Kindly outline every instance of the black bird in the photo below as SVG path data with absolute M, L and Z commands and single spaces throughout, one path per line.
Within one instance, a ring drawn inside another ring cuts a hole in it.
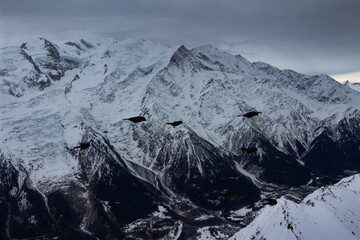
M 253 153 L 258 151 L 258 148 L 253 147 L 255 148 L 247 148 L 241 147 L 243 148 L 239 148 L 243 151 L 245 151 L 249 153 Z
M 142 116 L 135 116 L 137 117 L 133 117 L 124 119 L 122 120 L 128 120 L 134 123 L 138 123 L 144 121 L 146 121 L 146 118 Z
M 86 149 L 90 147 L 90 143 L 82 143 L 78 146 L 74 147 L 75 148 L 80 148 L 82 150 Z
M 176 121 L 167 123 L 165 123 L 170 125 L 174 127 L 175 127 L 183 123 L 182 121 Z
M 253 112 L 248 112 L 248 113 L 241 115 L 237 115 L 239 116 L 248 117 L 246 118 L 251 118 L 255 116 L 257 116 L 263 112 L 251 111 Z
M 225 198 L 231 198 L 237 195 L 236 194 L 235 192 L 223 192 L 219 194 L 221 195 L 220 196 L 224 197 Z

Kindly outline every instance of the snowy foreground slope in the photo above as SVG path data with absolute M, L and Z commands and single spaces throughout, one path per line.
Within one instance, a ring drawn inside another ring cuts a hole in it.
M 285 196 L 297 202 L 317 188 L 337 181 L 351 173 L 360 172 L 360 93 L 325 75 L 308 76 L 289 70 L 282 70 L 262 62 L 250 62 L 239 55 L 232 55 L 208 45 L 192 49 L 183 46 L 171 47 L 141 39 L 119 40 L 93 37 L 56 44 L 46 39 L 40 38 L 15 46 L 0 49 L 0 239 L 14 238 L 18 239 L 34 237 L 76 239 L 149 239 L 198 239 L 205 230 L 221 239 L 228 238 L 252 220 L 256 211 L 262 207 L 264 199 Z M 259 116 L 248 119 L 238 115 L 255 110 L 263 112 Z M 148 120 L 137 124 L 123 119 L 140 115 Z M 254 153 L 242 152 L 241 147 L 255 147 L 259 150 Z M 165 123 L 179 120 L 185 122 L 175 128 Z M 89 144 L 86 149 L 73 148 L 81 144 Z
M 283 198 L 278 199 L 276 205 L 272 206 L 267 206 L 261 210 L 253 222 L 233 236 L 230 240 L 260 239 L 275 240 L 299 240 L 326 239 L 330 240 L 347 239 L 360 239 L 360 175 L 359 174 L 343 179 L 334 185 L 323 187 L 306 197 L 302 202 L 297 204 L 290 200 Z

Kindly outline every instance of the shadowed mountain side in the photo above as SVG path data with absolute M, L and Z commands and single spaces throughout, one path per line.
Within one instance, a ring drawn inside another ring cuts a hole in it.
M 305 184 L 310 180 L 311 174 L 311 169 L 300 164 L 298 159 L 294 156 L 288 155 L 276 148 L 260 133 L 253 130 L 241 133 L 240 136 L 236 132 L 233 136 L 232 142 L 236 141 L 232 147 L 239 150 L 237 152 L 238 157 L 235 157 L 235 161 L 242 166 L 242 168 L 255 176 L 260 180 L 264 182 L 272 183 L 281 185 L 285 185 L 289 187 L 296 187 Z M 240 149 L 243 145 L 243 142 L 251 142 L 252 146 L 257 146 L 258 151 L 250 154 Z
M 310 180 L 311 174 L 310 175 L 311 170 L 299 163 L 299 161 L 294 158 L 290 156 L 285 154 L 274 147 L 267 141 L 259 138 L 259 145 L 264 153 L 262 156 L 261 161 L 255 162 L 265 170 L 260 174 L 260 178 L 264 180 L 272 183 L 290 186 L 299 186 L 305 184 Z
M 317 136 L 312 143 L 310 149 L 303 158 L 306 166 L 323 175 L 335 175 L 341 174 L 342 176 L 344 170 L 359 170 L 360 166 L 360 153 L 359 149 L 360 143 L 360 130 L 359 111 L 354 116 L 341 120 L 336 128 L 333 130 L 326 129 Z
M 60 192 L 56 191 L 45 196 L 31 185 L 26 172 L 20 172 L 13 167 L 2 155 L 0 161 L 0 190 L 3 191 L 8 185 L 12 188 L 6 195 L 1 192 L 0 205 L 0 210 L 1 214 L 0 221 L 0 239 L 50 239 L 59 237 L 62 239 L 95 239 L 88 234 L 80 230 L 80 216 L 83 214 L 78 214 Z
M 159 197 L 161 193 L 156 191 L 153 186 L 134 177 L 127 171 L 119 167 L 115 161 L 106 161 L 98 170 L 91 181 L 90 184 L 91 205 L 90 216 L 87 223 L 89 230 L 101 238 L 113 235 L 121 239 L 124 233 L 122 232 L 121 228 L 137 219 L 146 218 L 148 214 L 156 210 L 158 205 L 160 204 Z
M 108 140 L 89 128 L 83 137 L 83 141 L 93 140 L 90 148 L 80 152 L 75 152 L 71 150 L 78 160 L 82 170 L 81 178 L 88 187 L 87 190 L 90 204 L 87 209 L 86 228 L 98 237 L 102 239 L 112 236 L 114 238 L 121 239 L 125 236 L 122 228 L 126 225 L 137 219 L 146 218 L 148 214 L 156 210 L 161 201 L 161 193 L 148 183 L 131 174 L 131 172 Z M 76 199 L 69 199 L 70 202 Z
M 259 199 L 260 190 L 247 178 L 238 172 L 233 165 L 231 158 L 226 156 L 213 146 L 199 137 L 193 132 L 189 132 L 189 135 L 185 135 L 175 142 L 167 141 L 160 152 L 156 160 L 157 164 L 165 164 L 166 170 L 163 181 L 176 192 L 188 198 L 198 205 L 205 208 L 213 210 L 227 210 L 239 208 L 252 203 Z M 233 199 L 223 199 L 219 198 L 220 194 L 225 191 L 230 191 L 238 193 Z M 172 151 L 176 151 L 176 155 L 172 155 Z

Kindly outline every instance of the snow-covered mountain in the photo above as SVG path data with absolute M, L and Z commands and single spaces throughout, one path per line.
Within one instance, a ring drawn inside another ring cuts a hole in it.
M 288 240 L 325 239 L 333 240 L 342 239 L 360 239 L 360 175 L 358 174 L 344 179 L 334 185 L 322 187 L 306 197 L 302 202 L 298 204 L 290 200 L 283 198 L 278 199 L 276 205 L 264 207 L 252 223 L 235 234 L 230 240 L 253 239 L 258 239 L 279 240 L 284 239 Z
M 360 83 L 358 82 L 351 82 L 347 81 L 343 83 L 345 86 L 349 86 L 348 87 L 353 89 L 357 91 L 360 91 Z
M 204 227 L 214 229 L 225 239 L 251 220 L 254 214 L 247 214 L 244 218 L 235 216 L 238 209 L 259 209 L 263 198 L 286 196 L 298 201 L 315 188 L 335 181 L 345 176 L 344 171 L 360 171 L 360 93 L 324 75 L 308 76 L 289 70 L 281 70 L 262 62 L 251 63 L 239 55 L 234 56 L 210 46 L 188 49 L 183 46 L 174 48 L 141 39 L 118 40 L 99 38 L 82 39 L 56 45 L 48 40 L 40 38 L 15 47 L 0 49 L 0 98 L 1 169 L 0 174 L 1 209 L 9 209 L 2 215 L 0 236 L 10 238 L 28 238 L 37 236 L 75 238 L 165 238 L 191 239 L 199 235 L 198 229 Z M 253 119 L 237 116 L 254 110 L 263 112 Z M 148 120 L 137 124 L 123 119 L 140 115 Z M 240 147 L 258 147 L 258 152 L 249 154 Z M 185 122 L 175 128 L 165 123 L 179 120 Z M 89 143 L 90 147 L 82 150 L 77 148 L 82 143 Z M 223 197 L 226 192 L 234 193 L 232 197 Z

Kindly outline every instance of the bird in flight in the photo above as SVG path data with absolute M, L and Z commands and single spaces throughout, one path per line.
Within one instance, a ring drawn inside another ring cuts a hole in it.
M 128 120 L 134 123 L 138 123 L 144 121 L 146 121 L 146 118 L 142 116 L 135 116 L 137 117 L 126 118 L 122 120 Z
M 183 123 L 182 121 L 176 121 L 167 123 L 165 123 L 170 125 L 174 127 L 175 127 Z
M 247 118 L 251 118 L 255 116 L 257 116 L 263 112 L 253 111 L 252 112 L 244 113 L 246 114 L 239 115 L 237 116 L 242 116 Z

